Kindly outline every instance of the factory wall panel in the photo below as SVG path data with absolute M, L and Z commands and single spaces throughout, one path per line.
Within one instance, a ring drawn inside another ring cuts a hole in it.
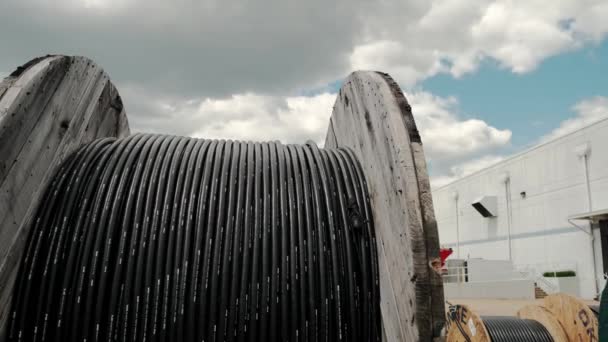
M 592 298 L 595 294 L 594 275 L 603 285 L 601 258 L 596 260 L 596 272 L 594 272 L 591 248 L 591 240 L 588 235 L 568 221 L 569 216 L 608 208 L 608 154 L 605 149 L 608 144 L 608 120 L 604 120 L 552 141 L 546 142 L 452 183 L 432 190 L 441 245 L 455 249 L 455 256 L 459 253 L 461 258 L 482 258 L 492 260 L 508 260 L 509 212 L 504 178 L 508 177 L 511 209 L 511 252 L 513 264 L 522 266 L 532 264 L 544 265 L 552 263 L 576 268 L 582 297 Z M 470 204 L 481 196 L 496 196 L 497 217 L 485 218 Z M 585 174 L 584 158 L 580 157 L 581 146 L 589 146 L 588 169 L 591 193 L 591 207 L 589 207 Z M 575 221 L 582 229 L 589 229 L 589 224 L 584 221 Z M 459 241 L 461 250 L 456 250 Z M 457 221 L 459 233 L 457 237 Z

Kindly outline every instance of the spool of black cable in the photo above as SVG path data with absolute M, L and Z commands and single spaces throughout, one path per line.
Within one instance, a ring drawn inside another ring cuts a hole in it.
M 170 136 L 140 134 L 121 139 L 101 139 L 82 147 L 62 164 L 48 189 L 33 221 L 13 301 L 9 337 L 10 341 L 145 341 L 335 341 L 380 341 L 378 271 L 373 221 L 364 177 L 357 160 L 348 149 L 319 149 L 312 143 L 301 145 L 202 140 Z
M 483 316 L 482 320 L 492 342 L 552 342 L 553 339 L 545 327 L 537 321 L 526 319 L 521 319 L 516 317 L 498 316 Z

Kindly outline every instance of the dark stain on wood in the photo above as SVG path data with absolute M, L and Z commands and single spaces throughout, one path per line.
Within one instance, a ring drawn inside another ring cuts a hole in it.
M 413 142 L 422 143 L 421 138 L 415 122 L 413 116 L 411 107 L 401 89 L 397 83 L 393 79 L 389 74 L 377 71 L 375 72 L 383 77 L 388 84 L 394 96 L 401 111 L 402 116 L 404 120 L 409 133 L 410 140 Z
M 65 119 L 60 122 L 60 127 L 65 130 L 68 128 L 70 123 L 69 120 Z

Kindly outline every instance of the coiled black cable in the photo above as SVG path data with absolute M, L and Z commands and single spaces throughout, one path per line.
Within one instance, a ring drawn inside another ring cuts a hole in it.
M 33 219 L 13 298 L 9 341 L 347 341 L 380 341 L 379 281 L 375 237 L 367 186 L 359 163 L 349 150 L 317 148 L 313 143 L 297 145 L 192 139 L 172 136 L 138 134 L 122 139 L 101 139 L 84 146 L 68 157 L 53 178 Z
M 553 339 L 545 327 L 540 323 L 534 320 L 522 319 L 516 317 L 490 316 L 483 316 L 482 320 L 492 342 L 552 342 Z

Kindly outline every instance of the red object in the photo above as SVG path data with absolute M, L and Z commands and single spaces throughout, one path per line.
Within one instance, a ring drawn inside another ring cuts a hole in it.
M 453 252 L 452 248 L 441 248 L 440 251 L 441 266 L 443 267 L 445 264 L 446 259 L 450 256 Z

